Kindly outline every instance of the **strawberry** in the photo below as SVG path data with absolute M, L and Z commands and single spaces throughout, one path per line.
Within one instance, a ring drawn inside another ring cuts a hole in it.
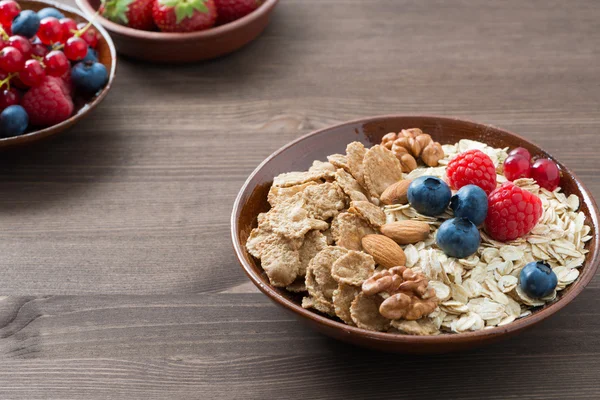
M 39 126 L 51 126 L 60 123 L 67 119 L 72 115 L 74 108 L 73 102 L 70 96 L 66 92 L 63 81 L 59 78 L 47 76 L 39 86 L 31 88 L 23 97 L 21 104 L 28 114 L 30 123 Z
M 263 4 L 264 0 L 215 0 L 218 14 L 217 24 L 221 25 L 241 18 L 255 10 L 261 5 Z
M 162 32 L 187 32 L 203 30 L 214 26 L 217 18 L 217 11 L 214 0 L 155 0 L 153 7 L 153 17 L 156 24 Z
M 100 11 L 101 15 L 114 22 L 125 25 L 132 28 L 142 30 L 153 30 L 155 27 L 154 21 L 152 15 L 152 9 L 154 0 L 111 0 L 109 1 L 103 1 L 103 3 Z

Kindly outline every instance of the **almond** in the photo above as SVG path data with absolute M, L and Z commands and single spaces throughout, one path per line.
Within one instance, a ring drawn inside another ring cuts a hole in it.
M 371 255 L 378 264 L 386 268 L 392 268 L 398 266 L 404 266 L 406 262 L 406 257 L 404 252 L 400 246 L 391 239 L 383 235 L 375 234 L 371 234 L 363 237 L 362 240 L 362 244 L 364 251 Z
M 408 203 L 407 192 L 408 194 L 408 188 L 412 180 L 407 179 L 399 181 L 389 186 L 382 194 L 380 198 L 381 202 L 386 205 L 397 204 L 404 204 Z
M 383 225 L 380 229 L 382 234 L 390 238 L 399 244 L 405 245 L 408 244 L 414 244 L 427 239 L 430 232 L 430 226 L 426 222 L 411 220 L 405 220 L 403 221 L 399 221 Z

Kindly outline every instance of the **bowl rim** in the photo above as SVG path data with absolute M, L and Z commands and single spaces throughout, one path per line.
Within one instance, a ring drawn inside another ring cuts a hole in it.
M 238 235 L 238 223 L 237 218 L 241 211 L 243 205 L 242 200 L 251 182 L 264 166 L 281 153 L 301 142 L 309 138 L 323 133 L 327 131 L 357 124 L 371 123 L 382 120 L 400 118 L 421 118 L 442 121 L 463 122 L 487 129 L 492 128 L 510 136 L 514 136 L 535 148 L 543 149 L 521 135 L 487 124 L 479 123 L 468 119 L 434 115 L 412 114 L 390 114 L 366 117 L 344 122 L 313 131 L 294 140 L 275 151 L 256 167 L 244 183 L 235 200 L 232 211 L 230 223 L 232 244 L 237 257 L 245 273 L 256 286 L 273 301 L 306 319 L 324 326 L 332 330 L 342 331 L 351 336 L 355 336 L 374 341 L 391 342 L 398 344 L 419 344 L 430 345 L 446 343 L 450 341 L 456 343 L 466 343 L 522 330 L 542 321 L 563 308 L 577 297 L 595 276 L 600 259 L 600 238 L 598 218 L 598 207 L 591 193 L 578 177 L 568 168 L 554 157 L 548 154 L 550 158 L 558 162 L 563 172 L 569 174 L 581 189 L 584 200 L 588 203 L 590 216 L 593 225 L 594 249 L 589 249 L 593 256 L 576 282 L 577 284 L 557 301 L 528 316 L 514 321 L 504 326 L 472 332 L 445 334 L 433 336 L 418 336 L 372 331 L 347 325 L 304 308 L 281 295 L 269 284 L 264 282 L 261 278 L 246 261 L 244 255 L 244 247 Z
M 266 14 L 270 12 L 279 0 L 267 0 L 260 6 L 252 12 L 237 20 L 219 26 L 196 32 L 157 32 L 140 30 L 124 26 L 111 21 L 100 15 L 95 16 L 96 11 L 91 5 L 89 0 L 75 0 L 76 4 L 81 8 L 86 15 L 94 15 L 97 21 L 108 30 L 115 33 L 135 38 L 147 40 L 176 41 L 193 41 L 201 39 L 207 39 L 222 35 L 248 24 Z
M 99 23 L 92 20 L 92 26 L 100 33 L 107 43 L 111 58 L 111 62 L 108 80 L 106 85 L 99 94 L 97 94 L 91 102 L 85 104 L 83 108 L 63 122 L 38 130 L 21 135 L 3 138 L 0 138 L 0 147 L 8 147 L 12 145 L 24 144 L 59 132 L 78 121 L 95 108 L 107 95 L 112 86 L 116 72 L 117 53 L 112 39 L 108 33 Z M 25 4 L 30 3 L 35 3 L 42 4 L 75 14 L 89 22 L 91 21 L 83 12 L 75 8 L 50 0 L 19 0 L 19 3 Z

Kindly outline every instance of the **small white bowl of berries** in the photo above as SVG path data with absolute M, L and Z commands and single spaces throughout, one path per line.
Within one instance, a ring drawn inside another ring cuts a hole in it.
M 113 81 L 116 65 L 116 55 L 113 43 L 103 28 L 87 20 L 75 10 L 55 3 L 36 0 L 1 0 L 0 5 L 0 148 L 31 142 L 65 130 L 81 119 L 105 97 Z

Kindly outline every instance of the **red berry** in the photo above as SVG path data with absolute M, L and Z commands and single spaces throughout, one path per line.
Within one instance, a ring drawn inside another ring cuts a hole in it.
M 95 48 L 99 39 L 99 34 L 93 26 L 85 27 L 89 24 L 83 23 L 79 23 L 76 28 L 82 32 L 80 36 L 88 45 L 90 47 Z
M 8 40 L 4 39 L 6 38 L 0 37 L 0 50 L 9 45 Z
M 57 124 L 67 119 L 72 115 L 74 107 L 71 97 L 65 93 L 59 78 L 47 76 L 39 86 L 30 89 L 23 97 L 21 104 L 25 109 L 28 115 L 31 124 L 39 126 L 49 126 Z
M 44 58 L 44 63 L 46 67 L 46 74 L 50 76 L 59 77 L 65 74 L 69 70 L 70 66 L 69 61 L 64 53 L 60 51 L 54 50 L 47 54 Z
M 23 67 L 25 62 L 25 58 L 21 52 L 14 47 L 8 46 L 0 50 L 0 69 L 10 73 L 11 72 L 19 72 Z
M 0 90 L 0 111 L 1 111 L 8 107 L 12 105 L 18 105 L 20 101 L 19 94 L 15 88 L 11 88 L 10 90 L 6 89 Z
M 46 46 L 40 43 L 37 43 L 32 45 L 32 55 L 43 58 L 44 57 L 48 54 L 49 50 Z
M 215 4 L 217 8 L 217 12 L 218 16 L 217 20 L 217 24 L 224 24 L 241 18 L 258 8 L 263 2 L 262 0 L 215 0 Z
M 21 9 L 19 5 L 16 1 L 12 0 L 4 0 L 0 2 L 0 23 L 4 26 L 10 26 L 14 18 L 20 13 Z
M 11 36 L 8 41 L 8 45 L 14 47 L 22 53 L 25 59 L 30 59 L 32 52 L 32 46 L 31 42 L 27 39 L 21 36 Z
M 44 69 L 39 61 L 34 59 L 29 59 L 31 60 L 26 61 L 24 68 L 19 74 L 20 81 L 26 85 L 30 87 L 34 87 L 39 85 L 44 79 L 46 75 Z
M 488 212 L 484 226 L 487 233 L 494 239 L 500 241 L 505 241 L 514 240 L 527 234 L 533 229 L 538 222 L 542 214 L 542 204 L 540 198 L 535 195 L 516 186 L 511 182 L 506 182 L 491 193 L 488 198 Z
M 560 182 L 560 172 L 557 165 L 552 160 L 546 159 L 537 159 L 533 164 L 531 168 L 531 177 L 542 187 L 550 191 L 555 190 L 559 186 Z
M 65 41 L 69 38 L 73 36 L 77 30 L 77 23 L 72 19 L 68 18 L 64 18 L 59 20 L 62 30 L 62 40 Z
M 504 175 L 509 181 L 513 181 L 520 178 L 528 178 L 530 175 L 530 164 L 529 160 L 520 155 L 516 154 L 515 155 L 511 155 L 505 160 L 504 165 Z
M 479 150 L 470 150 L 458 155 L 449 162 L 446 170 L 448 182 L 453 189 L 457 190 L 466 185 L 473 184 L 480 187 L 488 194 L 496 188 L 496 170 L 492 161 L 489 156 Z
M 103 8 L 99 11 L 102 16 L 112 21 L 135 29 L 144 30 L 154 30 L 155 26 L 152 13 L 154 0 L 114 0 L 109 2 L 105 2 Z
M 510 155 L 519 155 L 523 157 L 529 161 L 531 160 L 531 156 L 529 151 L 526 149 L 522 147 L 518 147 L 507 153 Z
M 70 37 L 67 41 L 64 47 L 64 53 L 69 60 L 74 61 L 78 61 L 82 59 L 87 55 L 88 47 L 87 43 L 81 38 L 77 37 Z
M 49 45 L 60 42 L 63 36 L 63 29 L 58 19 L 54 17 L 46 17 L 40 21 L 40 26 L 37 35 L 40 40 L 44 44 Z
M 214 0 L 200 0 L 192 2 L 188 2 L 188 0 L 155 0 L 153 7 L 153 18 L 156 24 L 161 31 L 170 32 L 187 32 L 205 30 L 215 25 L 217 16 L 217 11 Z M 182 12 L 183 9 L 188 12 Z

